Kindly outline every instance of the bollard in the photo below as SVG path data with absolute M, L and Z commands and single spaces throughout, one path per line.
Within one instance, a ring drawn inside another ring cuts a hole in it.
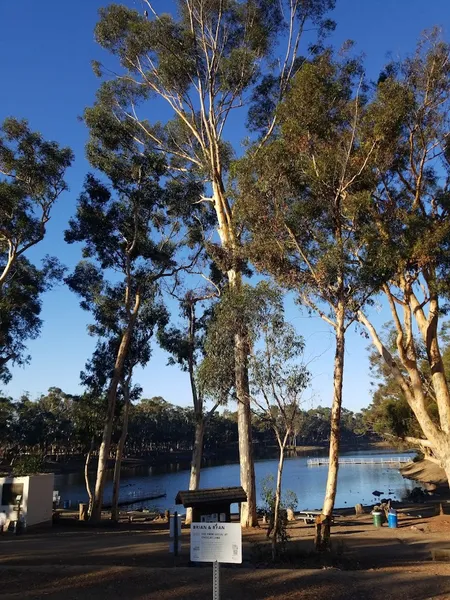
M 87 521 L 88 519 L 88 504 L 86 503 L 79 503 L 79 520 L 82 521 Z
M 355 505 L 355 514 L 356 516 L 363 515 L 364 513 L 364 509 L 361 503 L 359 503 Z

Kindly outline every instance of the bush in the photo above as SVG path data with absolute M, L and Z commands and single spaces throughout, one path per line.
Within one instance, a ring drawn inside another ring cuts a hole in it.
M 43 472 L 44 462 L 42 456 L 38 455 L 23 455 L 18 458 L 14 463 L 12 469 L 12 475 L 17 477 L 31 475 Z
M 288 524 L 287 517 L 287 508 L 295 510 L 298 504 L 298 499 L 296 494 L 291 490 L 287 490 L 282 496 L 280 502 L 280 512 L 279 516 L 277 536 L 279 548 L 283 554 L 286 552 L 286 545 L 289 539 L 287 531 Z M 264 505 L 264 512 L 269 518 L 269 525 L 267 536 L 268 538 L 272 532 L 274 525 L 275 499 L 276 493 L 275 477 L 272 475 L 268 475 L 262 480 L 261 487 L 261 495 Z

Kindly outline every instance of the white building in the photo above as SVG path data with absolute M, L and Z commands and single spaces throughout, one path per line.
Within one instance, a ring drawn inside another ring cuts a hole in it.
M 21 477 L 10 477 L 0 478 L 0 513 L 4 513 L 7 519 L 13 520 L 17 520 L 17 497 L 21 495 L 20 513 L 27 527 L 46 523 L 51 524 L 52 520 L 53 500 L 54 474 L 40 474 Z

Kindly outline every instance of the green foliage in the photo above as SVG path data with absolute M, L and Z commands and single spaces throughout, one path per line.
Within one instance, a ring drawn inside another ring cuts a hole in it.
M 286 545 L 290 538 L 287 531 L 288 526 L 287 513 L 287 509 L 295 510 L 298 504 L 298 496 L 291 490 L 287 490 L 280 499 L 279 515 L 277 531 L 272 533 L 277 538 L 277 556 L 286 552 Z M 275 504 L 276 492 L 275 477 L 270 474 L 263 478 L 261 485 L 261 497 L 263 501 L 263 507 L 265 512 L 269 517 L 269 531 L 273 528 L 274 520 Z
M 18 477 L 32 475 L 41 473 L 43 470 L 44 464 L 42 456 L 36 455 L 23 455 L 18 458 L 14 463 L 12 473 L 13 477 Z
M 297 334 L 293 326 L 284 321 L 284 314 L 277 306 L 275 311 L 269 310 L 262 313 L 258 318 L 259 340 L 263 345 L 262 349 L 257 349 L 252 355 L 250 361 L 251 386 L 256 395 L 262 395 L 269 402 L 269 406 L 286 412 L 297 407 L 300 401 L 301 394 L 309 383 L 310 375 L 303 364 L 298 364 L 304 349 L 304 339 Z
M 382 264 L 395 291 L 401 276 L 416 282 L 420 274 L 424 274 L 428 286 L 447 295 L 448 244 L 449 234 L 447 179 L 449 164 L 445 157 L 448 126 L 447 114 L 450 103 L 450 72 L 448 62 L 450 46 L 441 40 L 439 30 L 425 33 L 414 54 L 404 61 L 388 65 L 378 83 L 375 94 L 368 111 L 364 132 L 368 143 L 376 141 L 378 149 L 374 155 L 374 166 L 380 174 L 376 192 L 368 199 L 363 231 L 367 247 L 367 254 L 373 269 L 376 264 Z
M 275 477 L 271 474 L 267 474 L 262 480 L 260 486 L 261 491 L 260 495 L 263 502 L 263 507 L 269 514 L 273 513 L 275 502 L 275 492 L 276 494 Z M 298 498 L 295 492 L 291 490 L 286 490 L 283 495 L 281 501 L 281 509 L 291 509 L 295 511 L 298 505 Z
M 30 358 L 26 353 L 26 341 L 37 338 L 41 330 L 42 322 L 40 318 L 41 308 L 40 295 L 49 288 L 50 282 L 45 276 L 45 272 L 29 262 L 24 255 L 17 259 L 8 279 L 4 285 L 0 294 L 0 379 L 6 384 L 11 376 L 7 363 L 22 365 L 28 362 Z
M 202 33 L 218 31 L 217 47 L 222 49 L 217 86 L 222 93 L 241 93 L 251 82 L 256 70 L 256 61 L 268 50 L 281 23 L 278 3 L 271 0 L 221 3 L 202 0 L 194 0 L 191 14 L 183 1 L 179 2 L 180 20 L 176 21 L 170 15 L 164 14 L 155 19 L 148 20 L 136 11 L 114 4 L 100 10 L 100 20 L 95 30 L 96 40 L 106 49 L 118 55 L 124 67 L 134 74 L 140 74 L 140 64 L 149 78 L 149 84 L 158 85 L 173 93 L 185 94 L 199 72 L 207 76 L 208 68 L 205 56 L 196 48 Z M 157 80 L 149 66 L 150 59 L 157 68 Z M 205 30 L 201 31 L 200 15 L 203 20 Z M 219 18 L 225 22 L 218 30 Z
M 261 272 L 272 276 L 283 287 L 294 290 L 302 304 L 326 318 L 334 321 L 338 304 L 345 306 L 347 320 L 354 320 L 356 310 L 364 303 L 377 282 L 373 273 L 363 267 L 364 261 L 360 261 L 359 225 L 365 210 L 365 200 L 375 186 L 375 179 L 369 163 L 374 149 L 364 141 L 363 130 L 367 101 L 360 62 L 350 58 L 336 60 L 329 50 L 306 62 L 292 79 L 289 91 L 278 109 L 278 128 L 273 140 L 264 147 L 251 148 L 246 157 L 236 165 L 236 189 L 239 215 L 249 232 L 246 241 L 245 253 Z
M 11 398 L 4 397 L 0 397 L 0 446 L 4 445 L 8 445 L 13 442 L 14 436 L 14 404 Z
M 8 462 L 17 456 L 30 454 L 42 456 L 54 452 L 68 456 L 83 454 L 89 449 L 92 438 L 97 442 L 101 434 L 107 401 L 104 395 L 96 396 L 92 393 L 74 397 L 57 388 L 51 388 L 48 392 L 35 400 L 25 396 L 16 401 L 8 398 L 0 398 L 0 455 Z M 133 389 L 131 398 L 133 403 L 130 408 L 129 430 L 126 448 L 127 455 L 143 456 L 150 452 L 179 451 L 190 452 L 194 434 L 195 418 L 194 409 L 173 405 L 161 398 L 141 399 L 141 390 Z M 205 456 L 226 457 L 237 457 L 238 430 L 236 413 L 224 410 L 210 415 L 204 438 Z M 319 408 L 300 412 L 292 443 L 306 445 L 326 445 L 329 435 L 330 409 Z M 276 452 L 273 432 L 267 428 L 267 422 L 254 414 L 252 425 L 255 452 L 273 457 Z M 342 436 L 345 443 L 354 443 L 361 439 L 358 427 L 360 416 L 344 410 Z M 122 393 L 120 389 L 115 413 L 118 418 L 123 402 Z M 117 442 L 119 435 L 117 418 L 113 435 L 113 444 Z M 288 492 L 283 503 L 289 509 Z
M 66 281 L 70 288 L 81 297 L 81 308 L 91 311 L 95 322 L 89 326 L 89 333 L 98 337 L 97 346 L 81 377 L 84 385 L 97 397 L 104 393 L 117 367 L 116 361 L 126 330 L 132 332 L 119 371 L 120 378 L 125 378 L 125 373 L 131 373 L 137 364 L 146 365 L 150 358 L 150 341 L 156 329 L 164 328 L 168 321 L 168 314 L 160 298 L 160 279 L 174 275 L 178 270 L 176 256 L 183 236 L 178 219 L 171 209 L 170 189 L 169 194 L 160 184 L 165 172 L 164 162 L 158 154 L 148 148 L 141 152 L 129 127 L 103 119 L 105 111 L 92 109 L 88 121 L 92 133 L 87 152 L 91 162 L 109 178 L 109 186 L 90 173 L 86 179 L 84 189 L 78 201 L 76 217 L 71 219 L 64 237 L 68 243 L 83 242 L 83 258 Z
M 275 477 L 270 474 L 265 476 L 261 482 L 261 498 L 263 502 L 263 507 L 267 512 L 272 513 L 274 509 L 275 503 Z
M 252 330 L 255 334 L 254 346 L 255 350 L 251 352 L 249 360 L 249 372 L 252 401 L 259 418 L 273 429 L 281 454 L 292 435 L 300 428 L 300 406 L 303 393 L 310 381 L 310 375 L 302 360 L 304 340 L 284 318 L 281 291 L 268 287 L 265 301 L 255 307 L 252 323 Z
M 107 137 L 111 147 L 118 143 L 117 127 L 124 126 L 138 138 L 143 146 L 160 149 L 169 169 L 179 182 L 195 182 L 201 186 L 214 180 L 223 186 L 233 151 L 224 139 L 224 126 L 232 109 L 243 106 L 245 97 L 259 78 L 261 64 L 272 56 L 275 47 L 286 26 L 285 20 L 295 5 L 277 0 L 193 0 L 187 3 L 179 0 L 177 18 L 167 14 L 146 16 L 122 5 L 114 4 L 100 10 L 95 36 L 98 43 L 117 58 L 121 66 L 119 77 L 102 83 L 95 107 L 86 111 L 86 121 L 105 119 L 112 134 Z M 300 34 L 308 23 L 317 30 L 320 39 L 333 24 L 325 19 L 325 14 L 334 7 L 334 0 L 298 1 L 293 16 L 293 25 Z M 139 112 L 146 100 L 156 95 L 168 103 L 172 116 L 165 125 L 140 118 Z M 186 216 L 194 227 L 193 215 L 200 216 L 210 225 L 217 223 L 214 207 L 205 204 L 193 206 Z M 96 61 L 93 66 L 96 74 L 102 75 L 102 66 Z
M 69 148 L 60 148 L 57 143 L 44 140 L 40 133 L 31 131 L 27 121 L 7 118 L 0 127 L 0 381 L 7 382 L 10 378 L 8 364 L 25 364 L 29 359 L 25 353 L 27 340 L 36 338 L 40 331 L 42 322 L 39 317 L 41 310 L 41 296 L 62 273 L 62 268 L 55 258 L 46 257 L 40 268 L 30 263 L 25 254 L 43 239 L 53 206 L 61 193 L 68 189 L 63 176 L 74 158 Z
M 222 403 L 234 392 L 235 378 L 235 365 L 234 342 L 236 334 L 243 334 L 247 341 L 248 351 L 257 339 L 262 316 L 272 302 L 280 304 L 281 300 L 276 290 L 266 282 L 262 282 L 254 287 L 245 284 L 238 290 L 227 287 L 223 290 L 220 300 L 213 308 L 211 321 L 208 327 L 204 345 L 205 351 L 205 357 L 198 370 L 199 385 L 204 394 Z

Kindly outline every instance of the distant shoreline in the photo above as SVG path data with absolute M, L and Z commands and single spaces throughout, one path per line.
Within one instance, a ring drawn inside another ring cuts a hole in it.
M 191 457 L 191 451 L 182 451 L 178 452 L 157 452 L 141 457 L 130 456 L 123 459 L 122 465 L 123 469 L 138 467 L 153 466 L 157 467 L 166 465 L 181 464 L 185 469 L 189 468 Z M 57 474 L 66 474 L 78 472 L 84 469 L 85 460 L 82 456 L 70 457 L 66 460 L 49 460 L 45 460 L 45 471 Z M 372 442 L 363 442 L 359 444 L 341 444 L 341 452 L 345 452 L 369 450 L 376 450 L 397 451 L 388 442 L 380 440 Z M 237 447 L 233 447 L 222 453 L 206 453 L 203 467 L 210 464 L 222 464 L 230 462 L 239 462 Z M 328 444 L 321 445 L 305 445 L 287 448 L 286 458 L 308 455 L 310 453 L 323 453 L 328 451 Z M 255 445 L 255 460 L 276 458 L 278 454 L 277 446 L 261 448 Z M 95 456 L 91 461 L 89 471 L 97 469 L 97 461 Z M 6 466 L 0 466 L 0 471 L 9 474 L 12 470 Z M 108 462 L 108 469 L 113 469 L 115 460 L 111 458 Z

